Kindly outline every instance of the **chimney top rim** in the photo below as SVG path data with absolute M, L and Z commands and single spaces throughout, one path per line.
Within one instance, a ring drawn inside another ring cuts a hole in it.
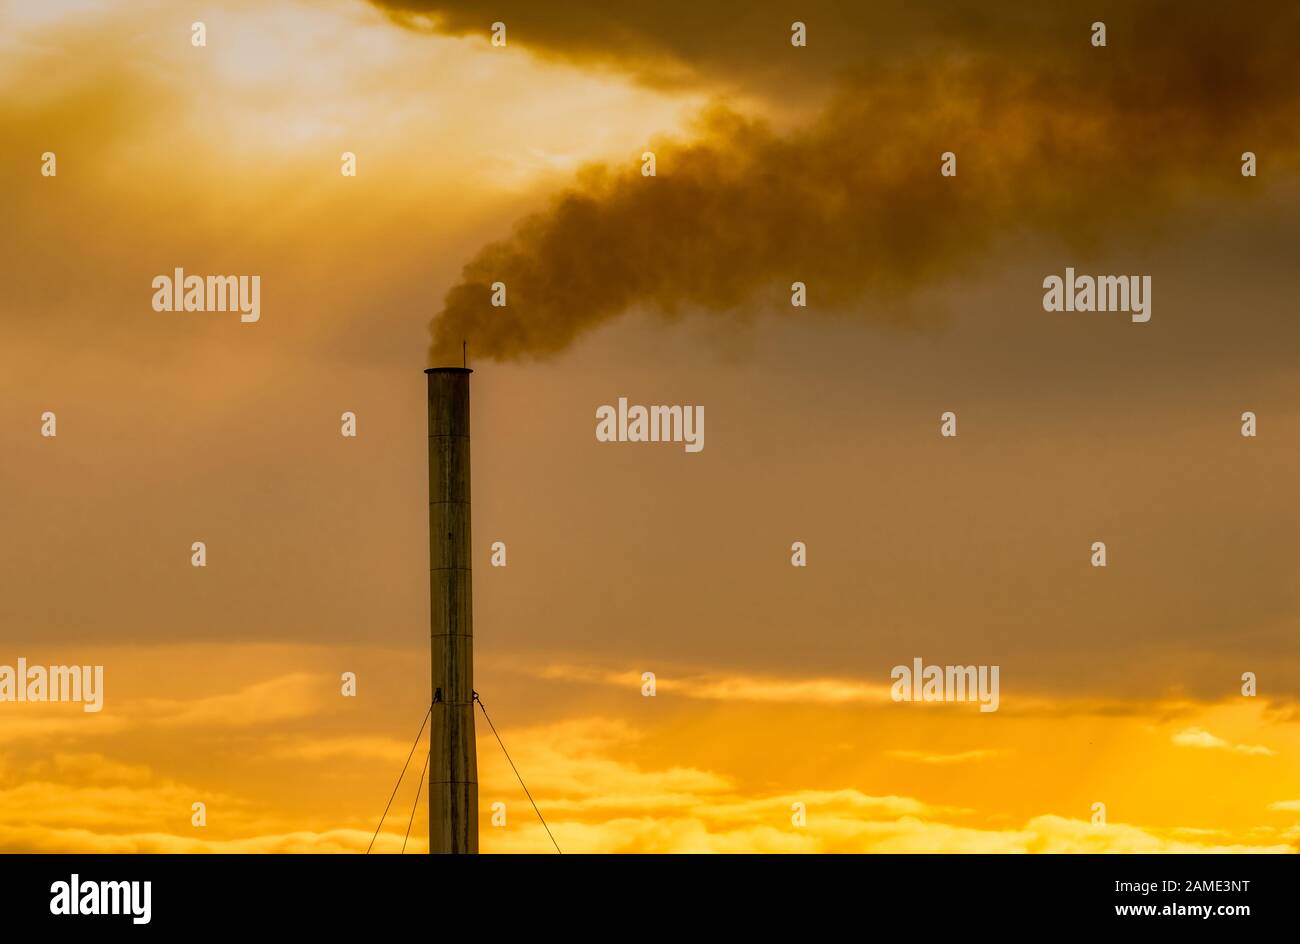
M 424 370 L 425 374 L 440 373 L 463 373 L 468 374 L 473 372 L 473 369 L 463 367 L 459 368 L 453 367 L 431 367 Z

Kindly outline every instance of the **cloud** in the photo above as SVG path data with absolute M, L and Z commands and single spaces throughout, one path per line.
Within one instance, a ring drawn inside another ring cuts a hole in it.
M 616 747 L 636 741 L 636 731 L 623 722 L 590 717 L 535 727 L 514 729 L 506 739 L 518 768 L 527 772 L 527 780 L 534 797 L 545 797 L 544 808 L 564 808 L 575 812 L 612 806 L 650 809 L 679 806 L 695 802 L 701 795 L 712 795 L 735 787 L 729 777 L 683 765 L 647 771 L 636 763 L 611 756 Z M 492 751 L 480 752 L 480 782 L 497 784 L 497 790 L 517 794 L 515 778 L 503 757 Z
M 237 727 L 269 724 L 307 717 L 317 712 L 324 702 L 325 679 L 305 673 L 292 673 L 283 676 L 251 684 L 235 692 L 190 700 L 160 699 L 142 699 L 133 710 L 155 723 L 169 726 L 208 725 Z
M 129 726 L 129 722 L 124 718 L 102 713 L 84 713 L 79 704 L 65 703 L 23 707 L 24 715 L 20 717 L 11 710 L 0 713 L 0 743 L 12 744 L 22 740 L 45 740 L 63 736 L 86 737 L 100 737 L 121 732 Z
M 80 706 L 58 703 L 23 706 L 26 716 L 18 716 L 12 712 L 0 713 L 0 737 L 5 743 L 56 738 L 99 738 L 121 734 L 147 726 L 170 728 L 186 727 L 216 729 L 259 727 L 312 717 L 329 705 L 324 695 L 334 684 L 333 678 L 296 672 L 249 684 L 235 691 L 186 699 L 170 698 L 122 698 L 107 702 L 104 712 L 87 714 L 80 710 Z
M 978 811 L 931 803 L 913 796 L 874 796 L 852 787 L 751 793 L 738 781 L 703 770 L 650 770 L 616 756 L 626 751 L 638 758 L 641 735 L 626 724 L 593 718 L 502 732 L 516 750 L 518 767 L 524 772 L 563 851 L 597 853 L 652 852 L 1018 852 L 1294 852 L 1268 831 L 1261 842 L 1221 841 L 1222 832 L 1189 826 L 1158 827 L 1118 823 L 1101 826 L 1049 813 L 1031 817 L 1020 826 L 980 824 Z M 508 788 L 514 775 L 486 751 L 481 770 L 481 797 L 507 799 L 508 829 L 493 828 L 485 815 L 481 827 L 482 842 L 494 852 L 550 852 L 551 842 L 522 799 L 510 800 Z M 791 820 L 794 803 L 802 803 L 807 825 L 795 826 Z
M 189 827 L 193 803 L 200 800 L 221 811 L 223 828 L 257 829 L 264 820 L 253 812 L 252 804 L 220 791 L 179 782 L 145 765 L 127 763 L 96 753 L 82 755 L 61 754 L 8 771 L 0 788 L 0 830 L 31 830 L 58 831 L 69 829 L 115 833 L 137 830 L 152 831 L 162 824 Z M 62 852 L 78 847 L 63 847 Z
M 1293 853 L 1295 848 L 1285 843 L 1216 843 L 1181 840 L 1136 826 L 1118 825 L 1095 827 L 1081 821 L 1052 816 L 1037 817 L 1020 829 L 983 829 L 907 817 L 882 821 L 834 818 L 818 824 L 815 810 L 806 828 L 748 823 L 731 827 L 694 816 L 620 817 L 597 823 L 571 822 L 552 826 L 563 851 L 585 853 L 1067 853 Z M 0 845 L 11 851 L 48 852 L 72 850 L 99 853 L 364 853 L 372 834 L 358 829 L 272 833 L 231 839 L 212 839 L 168 833 L 109 833 L 73 828 L 49 830 L 31 827 L 0 825 Z M 486 834 L 496 852 L 549 853 L 553 847 L 540 826 L 526 821 L 519 826 Z M 374 846 L 375 853 L 396 853 L 401 849 L 404 830 L 383 832 Z M 413 832 L 405 848 L 408 855 L 427 851 L 427 839 Z
M 838 0 L 802 0 L 795 8 L 783 0 L 749 0 L 703 4 L 675 0 L 637 7 L 622 6 L 614 16 L 593 0 L 553 0 L 542 6 L 527 0 L 498 0 L 487 13 L 475 0 L 371 0 L 397 23 L 414 31 L 457 36 L 488 49 L 492 23 L 499 21 L 507 25 L 508 47 L 490 52 L 506 56 L 515 50 L 596 70 L 622 73 L 646 84 L 669 87 L 704 86 L 786 97 L 794 90 L 823 87 L 856 63 L 872 62 L 890 66 L 926 55 L 937 58 L 979 51 L 1002 59 L 1016 69 L 1065 59 L 1077 64 L 1104 54 L 1090 48 L 1091 22 L 1102 19 L 1109 27 L 1109 69 L 1117 58 L 1130 67 L 1147 66 L 1150 89 L 1196 79 L 1189 92 L 1215 94 L 1237 76 L 1242 60 L 1231 56 L 1252 47 L 1283 60 L 1287 46 L 1280 38 L 1296 21 L 1295 9 L 1283 0 L 1251 3 L 1252 12 L 1225 18 L 1220 6 L 1207 0 L 1158 0 L 1137 5 L 1114 0 L 1098 0 L 1084 17 L 1069 6 L 1021 0 L 990 4 L 981 0 L 932 0 L 923 4 L 900 0 L 848 5 Z M 791 25 L 795 19 L 807 25 L 808 47 L 791 47 Z M 1213 53 L 1216 39 L 1224 54 L 1180 61 L 1180 49 Z M 1184 74 L 1165 78 L 1172 67 Z
M 726 671 L 698 672 L 683 670 L 656 673 L 656 691 L 678 697 L 709 701 L 784 704 L 860 705 L 892 705 L 891 685 L 839 677 L 798 677 Z M 1138 716 L 1167 720 L 1196 712 L 1198 703 L 1181 697 L 1149 700 L 1051 696 L 1047 694 L 1021 693 L 1010 699 L 1005 694 L 999 708 L 999 715 L 1058 717 L 1089 715 L 1115 717 Z M 640 671 L 559 661 L 537 668 L 521 663 L 513 664 L 516 669 L 541 679 L 579 682 L 638 692 L 643 684 Z M 908 709 L 939 710 L 953 706 L 951 702 L 908 702 Z
M 695 810 L 697 814 L 715 821 L 739 822 L 789 819 L 794 803 L 802 803 L 806 809 L 823 810 L 838 818 L 890 819 L 914 816 L 931 816 L 969 812 L 924 803 L 914 798 L 893 795 L 875 796 L 865 794 L 855 789 L 809 790 L 751 799 L 732 796 L 713 804 L 704 803 Z
M 397 761 L 406 757 L 412 746 L 393 738 L 370 736 L 348 736 L 344 737 L 316 737 L 269 749 L 270 755 L 283 760 L 328 761 L 344 758 L 367 760 Z
M 825 678 L 794 678 L 726 673 L 701 674 L 656 675 L 656 691 L 702 700 L 838 704 L 890 702 L 890 686 L 847 679 Z M 642 686 L 641 673 L 570 664 L 551 664 L 534 673 L 540 678 L 578 681 L 637 690 Z
M 763 822 L 738 816 L 715 815 L 726 810 L 692 811 L 691 815 L 617 818 L 598 823 L 551 823 L 563 851 L 591 853 L 753 852 L 764 853 L 1138 853 L 1293 853 L 1294 847 L 1280 842 L 1248 843 L 1202 842 L 1154 829 L 1124 824 L 1095 827 L 1088 822 L 1052 815 L 1037 816 L 1018 828 L 983 828 L 914 816 L 872 815 L 843 807 L 808 805 L 806 827 L 791 826 L 789 807 L 776 811 Z M 529 824 L 491 837 L 499 852 L 545 852 L 550 845 L 540 827 Z
M 1198 825 L 1111 824 L 1102 828 L 1048 811 L 1020 820 L 901 793 L 874 794 L 850 784 L 827 789 L 825 775 L 810 776 L 811 785 L 772 789 L 740 772 L 672 761 L 675 753 L 649 729 L 599 715 L 506 729 L 501 732 L 563 850 L 571 852 L 1286 852 L 1288 832 L 1274 829 L 1222 830 Z M 319 821 L 322 814 L 272 806 L 260 800 L 173 780 L 148 766 L 99 753 L 81 755 L 63 751 L 16 766 L 5 765 L 0 783 L 0 846 L 16 851 L 360 853 L 369 845 L 373 833 L 349 815 Z M 552 848 L 503 756 L 480 745 L 481 840 L 485 851 L 546 853 Z M 336 757 L 381 758 L 404 747 L 392 739 L 359 735 L 328 737 L 297 752 L 282 744 L 263 753 L 281 762 L 312 764 Z M 891 755 L 941 765 L 976 760 L 997 753 L 989 748 L 949 754 L 897 749 Z M 377 852 L 399 852 L 405 833 L 404 812 L 380 834 Z M 218 814 L 204 830 L 189 825 L 190 804 L 201 798 Z M 416 805 L 417 821 L 406 851 L 424 852 L 423 805 Z M 491 804 L 499 800 L 507 803 L 507 826 L 491 825 Z M 802 804 L 805 826 L 792 822 L 794 804 Z M 671 739 L 695 736 L 673 724 Z M 1283 800 L 1273 808 L 1289 812 L 1294 804 Z M 408 810 L 413 787 L 398 805 Z
M 982 760 L 1001 755 L 1003 751 L 987 749 L 979 749 L 947 754 L 909 750 L 891 750 L 887 752 L 888 756 L 930 765 L 943 766 L 966 763 Z
M 287 853 L 310 854 L 355 853 L 364 852 L 373 835 L 360 830 L 300 831 L 226 839 L 218 839 L 159 832 L 112 833 L 72 828 L 47 830 L 29 827 L 0 825 L 0 846 L 11 852 L 64 852 L 75 850 L 80 853 L 105 854 L 283 854 Z M 403 834 L 384 832 L 375 846 L 375 852 L 397 852 L 402 844 Z M 427 852 L 427 839 L 412 835 L 406 847 L 408 855 Z
M 1073 17 L 1042 22 L 1041 44 L 991 40 L 987 19 L 937 45 L 915 32 L 898 37 L 894 54 L 849 70 L 821 111 L 791 131 L 721 104 L 703 113 L 687 137 L 652 141 L 658 175 L 643 177 L 638 146 L 620 166 L 591 165 L 543 211 L 520 220 L 511 236 L 486 245 L 467 262 L 432 323 L 431 361 L 458 364 L 462 341 L 481 359 L 526 360 L 551 358 L 586 332 L 637 307 L 667 321 L 696 310 L 735 320 L 766 310 L 804 319 L 851 311 L 880 325 L 928 327 L 937 323 L 915 294 L 964 272 L 1001 240 L 1020 230 L 1064 244 L 1075 253 L 1155 232 L 1181 210 L 1205 200 L 1252 198 L 1239 173 L 1239 154 L 1248 148 L 1268 154 L 1271 181 L 1295 179 L 1298 131 L 1288 119 L 1300 101 L 1300 79 L 1287 52 L 1269 41 L 1277 26 L 1267 20 L 1212 31 L 1182 8 L 1169 5 L 1167 20 L 1133 14 L 1132 29 L 1160 29 L 1160 43 L 1144 43 L 1141 56 L 1127 53 L 1124 32 L 1112 23 L 1112 48 L 1093 50 Z M 456 4 L 433 4 L 445 29 L 463 21 Z M 957 154 L 958 177 L 940 176 L 940 154 Z M 807 285 L 808 307 L 790 305 L 791 284 Z M 492 284 L 507 284 L 507 307 L 491 307 Z M 858 25 L 880 36 L 870 15 Z M 1207 8 L 1205 15 L 1221 26 L 1222 14 Z
M 1191 853 L 1212 854 L 1235 853 L 1292 853 L 1296 851 L 1292 846 L 1280 843 L 1269 843 L 1257 845 L 1242 843 L 1221 844 L 1201 843 L 1170 838 L 1160 831 L 1119 823 L 1095 826 L 1088 822 L 1051 815 L 1035 817 L 1025 827 L 1032 837 L 1026 844 L 1023 851 L 1039 853 L 1081 852 L 1186 854 Z M 1167 831 L 1171 833 L 1186 831 L 1178 829 Z
M 269 811 L 262 801 L 217 790 L 209 784 L 180 782 L 147 765 L 127 762 L 98 753 L 60 753 L 5 770 L 0 785 L 0 848 L 13 852 L 156 853 L 364 852 L 374 832 L 348 827 L 319 831 L 301 828 L 301 811 L 287 810 L 284 815 Z M 378 851 L 399 849 L 404 833 L 404 819 L 400 827 L 390 825 L 375 844 Z M 193 802 L 204 801 L 210 813 L 207 827 L 194 827 L 191 822 Z M 413 836 L 407 851 L 425 851 L 428 841 Z
M 1212 734 L 1203 728 L 1191 727 L 1175 734 L 1172 739 L 1173 743 L 1180 746 L 1203 749 L 1224 750 L 1253 755 L 1273 756 L 1274 751 L 1262 745 L 1248 745 L 1234 744 Z
M 137 786 L 158 781 L 157 773 L 146 765 L 122 762 L 98 753 L 70 754 L 72 753 L 54 753 L 49 759 L 49 766 L 57 776 L 74 778 L 80 782 L 87 783 Z

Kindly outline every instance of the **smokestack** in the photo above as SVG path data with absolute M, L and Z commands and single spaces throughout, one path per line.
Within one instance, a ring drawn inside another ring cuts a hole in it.
M 478 791 L 473 697 L 469 401 L 469 368 L 432 368 L 425 371 L 428 381 L 429 487 L 432 694 L 429 778 L 429 845 L 431 853 L 478 853 Z

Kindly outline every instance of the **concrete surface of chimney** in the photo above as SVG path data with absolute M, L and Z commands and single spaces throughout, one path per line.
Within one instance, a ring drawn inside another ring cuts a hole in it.
M 478 853 L 478 797 L 473 684 L 470 486 L 469 368 L 432 368 L 425 371 L 428 379 L 429 489 L 432 692 L 429 780 L 429 844 L 431 853 Z

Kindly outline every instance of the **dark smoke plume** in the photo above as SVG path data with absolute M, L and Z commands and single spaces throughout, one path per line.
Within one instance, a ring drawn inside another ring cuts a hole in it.
M 1287 5 L 1270 19 L 1229 19 L 1216 8 L 1153 4 L 1108 22 L 1108 47 L 1092 47 L 1087 20 L 1031 19 L 1033 41 L 1019 47 L 982 20 L 943 22 L 935 40 L 909 20 L 898 49 L 840 76 L 818 116 L 788 134 L 721 106 L 706 112 L 686 139 L 656 141 L 657 177 L 641 176 L 639 146 L 623 165 L 587 167 L 547 210 L 522 220 L 510 237 L 486 246 L 468 262 L 432 324 L 434 363 L 458 362 L 463 339 L 477 356 L 498 359 L 542 358 L 558 353 L 584 332 L 636 306 L 672 319 L 687 310 L 737 315 L 758 307 L 799 316 L 851 308 L 863 317 L 887 319 L 897 306 L 871 304 L 941 280 L 977 262 L 996 240 L 1021 229 L 1085 248 L 1152 228 L 1195 200 L 1257 197 L 1269 183 L 1296 176 L 1300 71 L 1294 67 L 1297 13 Z M 809 308 L 792 308 L 787 300 L 794 280 L 808 285 Z M 1259 154 L 1261 179 L 1240 176 L 1241 153 Z M 940 176 L 940 154 L 957 153 L 957 177 Z M 490 285 L 507 284 L 508 307 L 492 308 Z M 667 55 L 648 40 L 636 47 Z M 581 59 L 585 46 L 565 53 Z

